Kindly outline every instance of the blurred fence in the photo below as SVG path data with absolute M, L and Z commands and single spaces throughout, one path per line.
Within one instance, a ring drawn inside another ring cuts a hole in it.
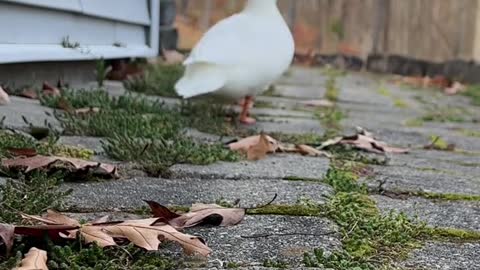
M 366 61 L 369 56 L 399 56 L 432 62 L 443 62 L 453 60 L 480 60 L 480 0 L 279 0 L 279 5 L 294 33 L 298 52 L 314 51 L 321 55 L 330 55 L 339 54 L 353 56 Z M 191 48 L 205 30 L 215 22 L 241 9 L 244 4 L 244 0 L 177 0 L 179 15 L 177 22 L 181 35 L 180 47 Z

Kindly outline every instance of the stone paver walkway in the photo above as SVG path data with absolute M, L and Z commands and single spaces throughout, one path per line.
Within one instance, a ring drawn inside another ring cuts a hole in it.
M 382 211 L 398 210 L 424 221 L 429 225 L 480 231 L 480 200 L 444 200 L 410 196 L 392 196 L 412 192 L 428 192 L 441 194 L 472 195 L 480 196 L 480 138 L 466 135 L 466 131 L 480 132 L 479 122 L 449 123 L 428 122 L 421 126 L 408 125 L 408 121 L 429 114 L 430 103 L 436 105 L 436 110 L 447 110 L 454 105 L 470 112 L 464 116 L 471 120 L 480 119 L 480 108 L 471 106 L 469 100 L 461 96 L 445 97 L 432 91 L 411 89 L 383 82 L 368 74 L 350 74 L 337 80 L 340 91 L 338 106 L 348 114 L 341 123 L 346 133 L 357 126 L 366 128 L 383 140 L 395 145 L 414 149 L 407 155 L 392 155 L 387 166 L 373 166 L 375 175 L 361 180 L 374 189 L 382 182 L 383 194 L 371 194 Z M 297 179 L 322 179 L 329 167 L 329 159 L 303 157 L 295 155 L 276 155 L 260 162 L 219 163 L 208 166 L 177 165 L 172 168 L 173 176 L 169 179 L 148 178 L 140 173 L 133 172 L 119 180 L 90 183 L 70 183 L 63 185 L 74 190 L 64 210 L 77 213 L 112 212 L 116 215 L 136 210 L 144 205 L 142 199 L 154 200 L 163 204 L 188 206 L 196 202 L 213 203 L 221 198 L 230 202 L 240 199 L 243 205 L 253 205 L 268 201 L 276 192 L 278 196 L 276 203 L 295 204 L 304 197 L 322 205 L 333 192 L 331 187 L 322 183 L 310 181 L 288 181 L 293 177 Z M 230 228 L 199 228 L 188 231 L 203 236 L 214 251 L 208 262 L 201 262 L 202 267 L 213 269 L 226 262 L 238 262 L 247 269 L 262 266 L 265 260 L 288 262 L 291 269 L 302 269 L 303 254 L 319 246 L 330 252 L 341 247 L 341 238 L 336 224 L 326 218 L 265 215 L 247 217 L 241 225 Z M 259 116 L 258 131 L 289 133 L 323 133 L 325 129 L 311 111 L 302 109 L 302 101 L 324 97 L 326 78 L 318 69 L 294 68 L 278 82 L 273 96 L 263 96 L 258 98 L 265 106 L 253 111 Z M 480 269 L 480 242 L 429 242 L 424 246 L 411 252 L 406 260 L 398 260 L 397 265 L 404 269 Z M 4 126 L 17 129 L 26 128 L 22 115 L 35 125 L 43 125 L 45 121 L 57 126 L 55 119 L 44 113 L 52 111 L 29 100 L 14 97 L 12 105 L 0 107 L 0 116 L 7 116 Z M 100 138 L 63 137 L 60 142 L 92 149 L 101 155 Z M 420 147 L 429 144 L 431 136 L 437 136 L 456 145 L 458 151 L 452 152 L 425 150 Z M 107 83 L 113 95 L 124 93 L 120 84 Z M 282 236 L 251 238 L 247 236 L 276 232 Z M 378 91 L 382 87 L 389 91 Z

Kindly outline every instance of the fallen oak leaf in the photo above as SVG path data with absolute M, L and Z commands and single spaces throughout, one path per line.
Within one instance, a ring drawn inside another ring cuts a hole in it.
M 116 173 L 117 169 L 116 166 L 110 164 L 87 161 L 79 159 L 62 157 L 54 156 L 48 156 L 38 155 L 33 157 L 21 158 L 10 159 L 2 161 L 2 166 L 9 168 L 24 168 L 26 173 L 34 170 L 43 168 L 47 169 L 57 163 L 65 163 L 70 165 L 76 170 L 88 170 L 93 169 L 93 172 L 98 174 L 105 175 L 109 175 L 116 178 Z
M 266 158 L 267 154 L 272 151 L 271 150 L 271 146 L 270 142 L 268 138 L 265 134 L 260 135 L 260 136 L 258 144 L 251 146 L 247 151 L 247 159 L 250 160 L 255 161 L 260 160 Z
M 314 156 L 318 157 L 320 156 L 324 156 L 328 158 L 329 158 L 333 157 L 328 153 L 317 149 L 307 145 L 296 145 L 296 151 L 302 155 L 309 156 Z
M 251 136 L 240 140 L 236 142 L 229 143 L 228 146 L 230 150 L 235 151 L 248 152 L 248 151 L 251 147 L 259 144 L 261 137 L 261 135 L 257 135 L 255 136 Z M 268 140 L 269 144 L 269 153 L 273 153 L 277 151 L 279 146 L 278 141 L 271 137 L 267 135 L 263 136 Z
M 29 251 L 22 260 L 20 264 L 20 267 L 16 268 L 13 269 L 16 270 L 48 270 L 47 263 L 47 252 L 34 247 L 29 250 Z
M 56 97 L 59 96 L 61 96 L 61 92 L 58 88 L 51 85 L 47 82 L 44 82 L 42 86 L 42 92 L 44 95 Z
M 10 253 L 14 243 L 15 229 L 16 228 L 12 225 L 8 224 L 0 224 L 0 241 L 1 239 L 0 245 L 2 242 L 5 247 L 7 257 Z
M 7 104 L 11 103 L 9 96 L 6 92 L 1 86 L 0 88 L 0 105 L 9 105 Z
M 153 216 L 162 220 L 177 229 L 181 229 L 193 227 L 201 225 L 205 225 L 222 226 L 227 227 L 236 225 L 243 221 L 247 210 L 262 208 L 271 204 L 277 199 L 277 194 L 275 194 L 274 198 L 269 202 L 263 205 L 250 208 L 227 208 L 214 204 L 193 204 L 190 212 L 180 215 L 171 211 L 170 209 L 154 201 L 146 201 L 151 209 Z
M 38 154 L 36 150 L 37 149 L 29 148 L 6 148 L 7 151 L 10 155 L 18 157 L 22 156 L 25 157 L 32 157 L 37 155 Z

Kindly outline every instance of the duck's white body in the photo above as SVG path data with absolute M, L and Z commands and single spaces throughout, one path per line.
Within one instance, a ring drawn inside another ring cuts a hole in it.
M 243 11 L 219 22 L 208 31 L 196 46 L 189 57 L 184 63 L 186 70 L 184 77 L 176 84 L 176 92 L 185 99 L 198 96 L 213 96 L 227 100 L 238 100 L 248 96 L 254 96 L 266 90 L 268 86 L 282 75 L 290 66 L 294 53 L 294 43 L 292 35 L 277 7 L 277 0 L 249 0 Z

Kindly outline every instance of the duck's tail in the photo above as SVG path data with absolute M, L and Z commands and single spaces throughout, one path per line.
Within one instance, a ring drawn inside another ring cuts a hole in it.
M 187 65 L 185 75 L 175 84 L 175 89 L 178 95 L 186 99 L 210 93 L 220 89 L 225 85 L 226 80 L 224 71 L 217 65 L 209 63 L 192 63 Z

